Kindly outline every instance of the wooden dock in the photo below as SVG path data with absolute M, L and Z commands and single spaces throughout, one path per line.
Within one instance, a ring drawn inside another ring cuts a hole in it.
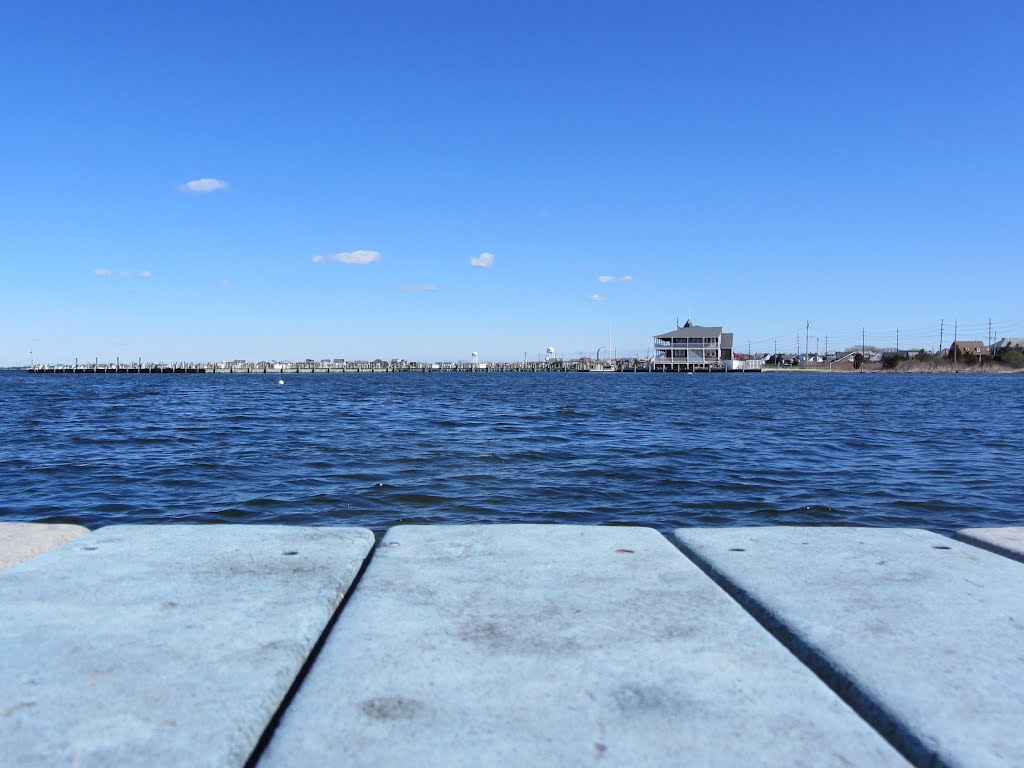
M 377 541 L 369 530 L 341 527 L 206 525 L 111 526 L 91 532 L 72 526 L 0 523 L 0 663 L 0 762 L 6 765 L 439 766 L 482 765 L 1019 765 L 1024 748 L 1024 529 L 966 530 L 953 539 L 918 530 L 809 527 L 681 529 L 668 538 L 648 528 L 557 525 L 398 526 Z
M 338 364 L 306 363 L 250 363 L 238 364 L 187 362 L 163 363 L 126 363 L 116 362 L 106 363 L 34 365 L 24 369 L 37 374 L 140 375 L 169 374 L 262 374 L 277 375 L 312 374 L 455 373 L 574 373 L 607 372 L 634 373 L 651 372 L 647 359 L 622 358 L 608 363 L 590 360 L 561 360 L 530 362 L 473 363 L 464 361 L 437 363 L 365 361 Z

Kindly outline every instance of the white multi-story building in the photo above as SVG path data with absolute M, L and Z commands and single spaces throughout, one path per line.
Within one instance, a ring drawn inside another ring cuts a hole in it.
M 761 370 L 762 362 L 736 358 L 733 352 L 733 334 L 724 332 L 721 326 L 697 326 L 688 320 L 683 326 L 654 337 L 654 355 L 652 366 L 654 371 L 726 371 Z

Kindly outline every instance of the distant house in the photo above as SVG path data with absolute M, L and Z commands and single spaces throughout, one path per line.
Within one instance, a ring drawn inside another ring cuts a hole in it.
M 983 342 L 971 340 L 972 341 L 957 341 L 950 347 L 949 354 L 950 357 L 964 356 L 966 354 L 980 358 L 988 356 L 990 350 Z
M 699 326 L 688 320 L 684 325 L 674 330 L 654 336 L 654 348 L 653 371 L 726 370 L 725 362 L 733 359 L 733 334 L 723 332 L 723 327 Z
M 654 348 L 653 371 L 664 371 L 725 370 L 724 362 L 733 358 L 733 334 L 724 333 L 722 327 L 698 326 L 687 320 L 684 325 L 654 337 Z
M 682 326 L 654 337 L 654 356 L 651 370 L 684 372 L 701 371 L 761 371 L 764 362 L 759 359 L 745 359 L 733 352 L 733 334 L 724 332 L 722 326 L 698 326 L 689 320 Z
M 995 357 L 999 357 L 1007 351 L 1016 350 L 1024 351 L 1024 338 L 1018 337 L 1006 337 L 992 345 L 991 354 Z

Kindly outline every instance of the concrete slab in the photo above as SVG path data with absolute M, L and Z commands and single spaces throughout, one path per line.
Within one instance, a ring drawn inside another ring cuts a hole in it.
M 0 571 L 11 567 L 89 533 L 88 529 L 78 525 L 30 523 L 0 522 Z
M 7 765 L 145 766 L 164 765 L 240 766 L 245 763 L 374 543 L 372 533 L 362 529 L 223 525 L 111 526 L 0 574 L 0 754 Z
M 1004 527 L 1000 528 L 985 528 L 963 529 L 954 534 L 957 539 L 1019 561 L 1024 562 L 1024 527 Z
M 784 527 L 778 528 L 684 529 L 674 533 L 684 549 L 895 744 L 918 765 L 1019 765 L 1024 746 L 1024 571 L 1018 563 L 932 533 L 918 530 Z
M 656 531 L 641 528 L 532 525 L 397 527 L 388 532 L 262 756 L 260 766 L 337 766 L 620 765 L 905 765 L 903 759 L 814 676 Z

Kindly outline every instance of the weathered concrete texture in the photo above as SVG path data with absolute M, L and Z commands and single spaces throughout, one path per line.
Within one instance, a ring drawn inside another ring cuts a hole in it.
M 620 765 L 870 765 L 905 764 L 897 753 L 660 534 L 640 527 L 514 526 L 396 527 L 387 534 L 263 755 L 260 766 L 378 766 L 579 765 L 593 762 Z
M 986 528 L 964 529 L 956 532 L 956 539 L 978 546 L 1019 561 L 1024 562 L 1024 527 L 1005 527 L 1001 528 Z
M 683 529 L 674 533 L 685 551 L 697 560 L 825 679 L 919 765 L 1018 765 L 1024 752 L 1024 570 L 1018 563 L 932 533 L 912 529 L 783 528 Z
M 166 765 L 240 766 L 244 764 L 374 543 L 371 532 L 359 529 L 270 526 L 113 526 L 0 574 L 0 762 L 9 765 L 143 766 Z
M 89 533 L 88 529 L 77 525 L 0 522 L 0 571 L 11 567 Z

